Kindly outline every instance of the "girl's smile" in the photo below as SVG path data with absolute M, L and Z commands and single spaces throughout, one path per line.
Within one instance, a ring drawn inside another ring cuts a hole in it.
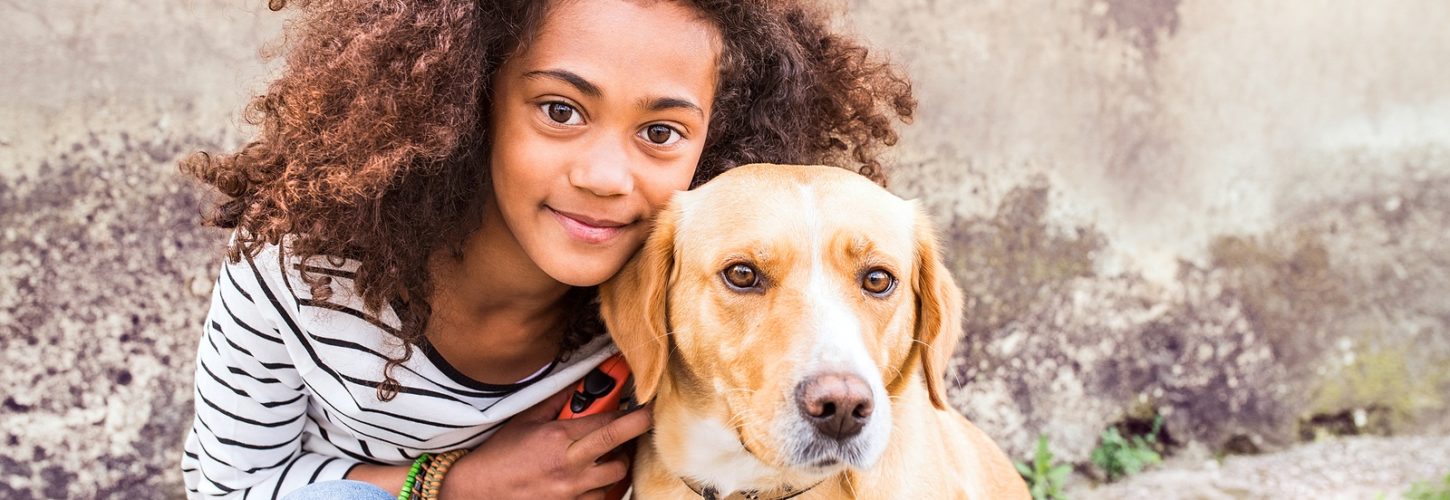
M 565 212 L 546 206 L 569 236 L 579 241 L 592 244 L 603 244 L 617 236 L 627 227 L 631 226 L 635 222 L 622 222 L 601 218 L 595 218 L 580 214 Z

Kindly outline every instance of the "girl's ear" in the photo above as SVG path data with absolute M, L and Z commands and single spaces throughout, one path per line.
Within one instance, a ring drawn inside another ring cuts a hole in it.
M 676 204 L 672 203 L 659 212 L 652 231 L 643 248 L 611 279 L 600 286 L 601 314 L 607 329 L 629 365 L 634 377 L 636 399 L 641 403 L 649 402 L 658 390 L 667 364 L 669 347 L 667 311 L 668 290 L 674 266 L 674 238 L 678 216 Z
M 961 335 L 962 305 L 963 296 L 946 266 L 942 263 L 935 231 L 927 214 L 918 207 L 915 226 L 916 252 L 916 272 L 913 283 L 917 304 L 917 314 L 914 349 L 923 366 L 925 380 L 931 401 L 938 409 L 947 409 L 945 389 L 945 371 Z

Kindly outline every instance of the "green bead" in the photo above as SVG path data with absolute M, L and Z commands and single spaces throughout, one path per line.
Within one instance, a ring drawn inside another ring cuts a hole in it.
M 427 462 L 432 456 L 428 453 L 423 453 L 415 460 L 410 468 L 409 473 L 399 494 L 397 500 L 409 500 L 412 496 L 411 494 L 417 479 L 417 475 L 423 464 Z

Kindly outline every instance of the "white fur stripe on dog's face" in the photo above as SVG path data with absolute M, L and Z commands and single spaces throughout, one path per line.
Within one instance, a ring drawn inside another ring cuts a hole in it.
M 857 468 L 866 468 L 873 464 L 887 446 L 891 417 L 889 398 L 877 364 L 870 355 L 858 312 L 845 302 L 849 295 L 862 293 L 853 286 L 854 276 L 841 276 L 842 270 L 829 268 L 828 257 L 838 250 L 829 247 L 831 236 L 815 199 L 816 193 L 807 185 L 798 188 L 802 210 L 798 217 L 808 225 L 809 245 L 805 254 L 810 259 L 809 274 L 805 291 L 809 319 L 802 333 L 811 337 L 810 350 L 798 366 L 791 388 L 813 376 L 830 373 L 849 373 L 861 377 L 871 390 L 874 409 L 872 416 L 860 433 L 848 442 L 843 456 L 808 456 L 807 450 L 820 447 L 810 445 L 818 437 L 812 424 L 797 411 L 785 411 L 778 413 L 779 422 L 773 427 L 784 432 L 777 437 L 788 457 L 802 465 L 810 465 L 828 457 Z

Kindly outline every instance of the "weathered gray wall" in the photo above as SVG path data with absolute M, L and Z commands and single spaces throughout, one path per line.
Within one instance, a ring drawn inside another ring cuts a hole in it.
M 188 151 L 240 143 L 239 112 L 247 95 L 261 89 L 267 69 L 256 55 L 263 42 L 280 32 L 280 16 L 266 14 L 265 3 L 179 0 L 97 2 L 0 0 L 0 147 L 0 388 L 0 435 L 0 498 L 180 497 L 179 442 L 190 423 L 193 359 L 223 235 L 196 226 L 205 194 L 178 174 L 175 160 Z
M 941 2 L 909 1 L 851 3 L 858 29 L 884 44 L 917 78 L 922 114 L 899 149 L 902 162 L 915 167 L 899 188 L 932 202 L 955 244 L 956 272 L 969 292 L 968 347 L 960 354 L 958 406 L 1021 454 L 1044 431 L 1061 454 L 1081 461 L 1107 423 L 1162 413 L 1172 438 L 1217 449 L 1275 448 L 1318 433 L 1445 431 L 1450 380 L 1450 233 L 1450 69 L 1450 4 L 1442 2 L 1054 1 Z M 1359 412 L 1363 427 L 1336 429 Z
M 1437 0 L 1252 2 L 1244 1 L 961 1 L 841 2 L 853 27 L 910 70 L 922 103 L 898 150 L 897 192 L 926 199 L 952 243 L 952 266 L 971 295 L 953 402 L 1019 456 L 1043 432 L 1061 456 L 1081 461 L 1103 427 L 1126 418 L 1163 414 L 1174 441 L 1212 450 L 1273 449 L 1324 432 L 1446 433 L 1450 376 L 1450 234 L 1450 8 Z M 0 434 L 0 497 L 124 495 L 155 498 L 178 490 L 177 449 L 189 419 L 191 359 L 222 235 L 193 225 L 204 196 L 174 169 L 177 155 L 196 149 L 234 146 L 246 137 L 236 117 L 247 96 L 263 87 L 268 70 L 256 52 L 279 32 L 282 20 L 259 1 L 175 0 L 0 2 L 0 248 Z

